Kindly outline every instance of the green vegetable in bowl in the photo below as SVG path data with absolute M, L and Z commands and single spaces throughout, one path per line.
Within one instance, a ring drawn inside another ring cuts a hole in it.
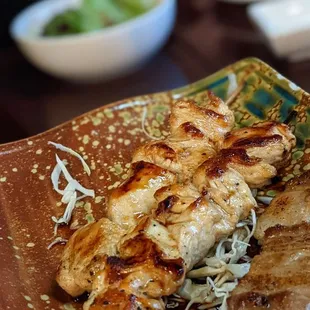
M 75 34 L 83 32 L 82 26 L 83 22 L 83 20 L 82 16 L 80 12 L 75 10 L 69 10 L 67 11 L 54 17 L 45 27 L 43 35 L 49 35 L 47 36 L 66 34 Z
M 158 0 L 84 0 L 80 8 L 75 10 L 69 10 L 52 18 L 43 30 L 43 36 L 56 36 L 89 32 L 121 23 L 134 18 L 152 9 L 158 2 Z

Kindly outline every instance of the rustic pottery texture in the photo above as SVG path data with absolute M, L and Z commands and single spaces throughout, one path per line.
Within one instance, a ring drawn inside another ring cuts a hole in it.
M 56 309 L 81 309 L 81 303 L 75 302 L 58 287 L 54 279 L 63 246 L 58 244 L 48 251 L 47 246 L 54 240 L 52 216 L 61 217 L 65 207 L 60 201 L 62 197 L 53 190 L 50 177 L 55 164 L 55 154 L 68 161 L 67 169 L 86 187 L 95 190 L 95 199 L 86 198 L 78 203 L 71 224 L 71 228 L 76 228 L 105 215 L 105 202 L 111 190 L 123 182 L 127 177 L 131 155 L 135 148 L 150 139 L 146 132 L 155 137 L 165 137 L 169 129 L 165 126 L 171 100 L 183 97 L 195 97 L 199 103 L 200 95 L 207 90 L 211 90 L 223 99 L 227 101 L 229 86 L 235 74 L 241 91 L 231 103 L 237 120 L 236 127 L 246 126 L 266 120 L 285 120 L 293 109 L 299 113 L 290 123 L 294 130 L 298 143 L 294 150 L 290 165 L 281 171 L 278 186 L 265 190 L 268 195 L 273 196 L 282 184 L 294 176 L 310 169 L 310 96 L 294 84 L 257 59 L 245 59 L 220 71 L 213 75 L 186 87 L 168 92 L 131 98 L 108 105 L 88 113 L 42 134 L 23 140 L 0 146 L 0 260 L 1 264 L 0 271 L 1 286 L 0 291 L 0 309 L 20 310 L 25 309 L 51 310 Z M 71 155 L 55 149 L 48 141 L 61 143 L 79 152 L 90 166 L 92 175 L 87 176 L 79 160 Z M 58 233 L 60 237 L 68 238 L 72 232 L 68 227 L 61 227 Z M 142 120 L 145 111 L 147 112 L 143 130 Z M 64 187 L 65 183 L 63 179 L 60 188 Z

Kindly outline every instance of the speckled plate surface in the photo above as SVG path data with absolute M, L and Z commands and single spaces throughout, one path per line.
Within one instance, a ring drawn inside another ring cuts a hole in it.
M 73 302 L 56 284 L 54 279 L 56 270 L 63 247 L 58 245 L 47 251 L 47 246 L 54 238 L 52 216 L 61 216 L 65 207 L 60 201 L 61 197 L 52 188 L 50 175 L 55 164 L 56 149 L 46 143 L 50 140 L 61 143 L 80 152 L 91 168 L 92 172 L 90 178 L 85 174 L 79 161 L 68 154 L 57 151 L 60 158 L 68 160 L 68 169 L 85 187 L 95 189 L 96 195 L 95 199 L 86 199 L 78 203 L 72 224 L 76 227 L 105 215 L 105 197 L 109 196 L 109 191 L 120 184 L 127 176 L 132 151 L 148 139 L 142 129 L 141 122 L 143 111 L 147 109 L 145 128 L 153 137 L 166 136 L 168 132 L 165 123 L 170 107 L 170 100 L 186 96 L 196 97 L 199 101 L 200 94 L 209 89 L 225 100 L 227 96 L 230 73 L 236 74 L 238 83 L 243 88 L 231 105 L 236 114 L 237 126 L 244 126 L 270 119 L 284 121 L 294 108 L 298 112 L 298 116 L 292 124 L 299 143 L 294 151 L 291 164 L 280 173 L 280 180 L 285 181 L 310 168 L 310 96 L 294 84 L 257 59 L 245 59 L 209 77 L 191 85 L 169 92 L 132 98 L 115 103 L 90 112 L 47 132 L 28 139 L 0 146 L 0 274 L 1 283 L 0 292 L 0 309 L 20 310 L 25 309 L 81 309 L 81 304 Z M 67 228 L 60 228 L 59 235 L 67 237 L 73 232 Z M 273 190 L 267 193 L 273 195 Z

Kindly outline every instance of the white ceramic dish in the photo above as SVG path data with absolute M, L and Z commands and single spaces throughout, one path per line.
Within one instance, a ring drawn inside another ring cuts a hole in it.
M 262 0 L 217 0 L 220 2 L 230 3 L 237 4 L 247 4 L 257 2 Z
M 176 0 L 160 0 L 156 7 L 148 12 L 134 19 L 124 23 L 100 30 L 88 33 L 61 37 L 44 37 L 40 35 L 45 24 L 54 16 L 68 9 L 78 7 L 81 0 L 44 0 L 33 5 L 24 10 L 12 21 L 10 28 L 11 35 L 25 56 L 30 62 L 43 71 L 60 78 L 76 81 L 87 81 L 101 79 L 110 79 L 130 73 L 140 67 L 162 47 L 168 38 L 173 28 L 176 12 Z
M 302 51 L 310 49 L 310 43 L 309 39 L 310 35 L 310 0 L 278 0 L 276 1 L 269 1 L 251 5 L 248 9 L 248 14 L 257 27 L 263 34 L 272 50 L 278 57 L 285 57 L 289 58 L 293 55 L 298 55 L 300 51 Z

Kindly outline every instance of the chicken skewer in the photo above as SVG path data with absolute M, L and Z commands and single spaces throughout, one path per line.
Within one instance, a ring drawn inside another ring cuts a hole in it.
M 198 194 L 197 193 L 197 195 L 198 195 Z
M 112 192 L 108 202 L 108 216 L 112 221 L 101 219 L 92 227 L 88 226 L 80 229 L 71 238 L 64 252 L 58 274 L 57 279 L 61 286 L 72 296 L 78 296 L 86 290 L 90 291 L 92 280 L 98 267 L 96 255 L 105 256 L 117 255 L 116 244 L 129 228 L 137 223 L 137 219 L 144 214 L 149 214 L 152 208 L 157 205 L 154 195 L 158 189 L 183 179 L 190 178 L 195 169 L 205 160 L 216 153 L 216 149 L 223 141 L 225 134 L 230 131 L 234 123 L 234 116 L 225 103 L 208 91 L 199 108 L 193 100 L 179 100 L 173 104 L 169 120 L 171 133 L 167 140 L 148 143 L 137 150 L 133 158 L 132 173 L 128 180 Z M 204 129 L 208 124 L 212 126 L 212 131 Z M 83 251 L 84 247 L 89 249 Z
M 252 188 L 258 188 L 267 185 L 272 177 L 276 176 L 278 169 L 284 166 L 290 158 L 292 149 L 295 145 L 296 139 L 289 129 L 287 125 L 281 124 L 274 122 L 265 122 L 252 127 L 246 127 L 233 131 L 227 135 L 222 144 L 222 149 L 217 156 L 218 160 L 218 165 L 223 168 L 227 166 L 237 171 L 242 174 L 247 184 Z M 209 161 L 206 161 L 196 172 L 194 178 L 194 182 L 198 187 L 205 182 L 205 174 L 203 169 L 209 166 Z
M 233 113 L 222 100 L 214 96 L 211 92 L 207 92 L 199 107 L 193 100 L 179 100 L 173 103 L 170 118 L 169 116 L 170 134 L 167 139 L 148 143 L 139 148 L 134 154 L 132 159 L 133 167 L 131 177 L 123 184 L 112 192 L 108 204 L 108 218 L 125 229 L 127 229 L 137 224 L 137 219 L 144 214 L 149 214 L 152 208 L 156 207 L 156 202 L 154 198 L 155 191 L 163 187 L 178 182 L 182 182 L 191 178 L 197 167 L 210 157 L 214 156 L 223 142 L 225 135 L 230 132 L 234 124 L 234 117 Z
M 228 300 L 228 306 L 230 310 L 239 309 L 279 309 L 283 310 L 296 309 L 307 309 L 310 302 L 310 242 L 309 238 L 310 228 L 310 210 L 309 206 L 310 178 L 310 171 L 299 177 L 297 177 L 288 183 L 284 192 L 275 197 L 263 215 L 259 218 L 256 232 L 256 236 L 263 245 L 261 254 L 254 257 L 252 261 L 250 271 L 241 281 Z
M 99 269 L 99 271 L 104 270 L 106 262 L 107 257 L 113 255 L 117 255 L 122 257 L 120 248 L 117 252 L 116 247 L 116 242 L 111 242 L 111 247 L 112 249 L 114 244 L 114 248 L 113 251 L 107 252 L 106 248 L 103 243 L 101 246 L 92 248 L 92 250 L 87 253 L 90 259 L 83 261 L 83 254 L 79 253 L 80 249 L 82 248 L 83 238 L 77 234 L 76 238 L 72 238 L 73 241 L 68 244 L 67 250 L 67 254 L 71 252 L 77 255 L 68 255 L 64 255 L 63 261 L 58 278 L 58 282 L 72 295 L 76 295 L 84 289 L 89 290 L 90 283 L 92 283 L 92 287 L 94 287 L 93 282 L 94 274 L 98 278 L 97 274 Z M 115 224 L 106 222 L 106 218 L 101 225 L 97 225 L 97 233 L 93 235 L 93 239 L 97 239 L 95 242 L 99 242 L 98 241 L 98 235 L 103 234 L 110 234 L 114 236 L 118 235 L 120 236 L 125 233 Z M 179 254 L 179 257 L 175 260 L 179 262 L 174 266 L 175 270 L 183 269 L 180 266 L 180 254 L 175 253 L 180 252 L 178 246 L 173 238 L 166 234 L 169 241 L 168 243 L 172 247 L 170 251 L 174 252 L 174 257 L 169 251 L 169 256 L 166 252 L 165 256 L 169 262 L 173 256 L 175 259 Z M 87 277 L 88 287 L 82 285 L 78 285 L 76 279 L 84 278 L 79 276 L 79 272 L 85 274 L 87 269 L 92 269 Z M 173 285 L 170 285 L 170 289 L 166 292 L 162 291 L 160 296 L 170 294 L 169 292 L 174 291 Z M 77 273 L 74 271 L 78 268 L 73 267 L 78 265 L 82 259 L 82 263 L 87 263 L 83 265 L 84 269 L 79 268 Z M 179 276 L 175 278 L 173 282 L 179 285 L 178 282 L 182 282 L 182 277 Z M 144 225 L 149 225 L 150 219 L 144 220 Z M 157 244 L 166 244 L 165 240 L 161 239 Z M 200 196 L 200 193 L 196 189 L 196 194 L 193 195 L 193 197 Z M 165 227 L 166 226 L 160 225 L 156 227 L 161 227 L 163 232 Z M 220 197 L 220 195 L 214 195 L 215 192 L 213 190 L 213 195 L 211 199 L 217 196 Z M 91 236 L 88 242 L 94 243 Z M 154 300 L 155 303 L 160 304 L 159 300 Z M 102 243 L 107 242 L 107 237 L 105 241 L 103 237 Z M 188 265 L 190 266 L 194 264 L 189 261 Z M 141 225 L 136 227 L 140 227 L 140 231 L 144 231 L 142 230 Z M 148 232 L 148 234 L 153 234 L 154 232 Z M 178 247 L 177 251 L 176 252 L 175 247 Z M 147 260 L 139 260 L 142 262 Z M 128 296 L 127 292 L 124 296 Z M 187 213 L 191 216 L 190 212 Z M 113 297 L 116 297 L 115 293 Z M 111 262 L 110 258 L 109 265 Z M 69 279 L 70 281 L 65 282 Z M 102 228 L 104 224 L 104 229 Z M 192 237 L 195 239 L 195 236 Z M 160 211 L 158 215 L 160 215 Z M 98 254 L 100 254 L 98 258 Z M 184 186 L 183 191 L 184 193 Z M 149 231 L 148 229 L 145 230 Z M 229 172 L 232 173 L 232 171 Z M 144 227 L 150 227 L 146 226 Z M 128 239 L 128 233 L 127 236 Z
M 158 191 L 155 196 L 161 201 L 152 216 L 145 216 L 134 229 L 123 238 L 118 246 L 119 253 L 117 258 L 111 258 L 106 260 L 106 269 L 102 271 L 99 278 L 104 280 L 95 282 L 90 309 L 114 309 L 115 305 L 113 299 L 117 299 L 118 306 L 125 309 L 130 307 L 143 309 L 149 307 L 156 309 L 162 307 L 159 298 L 175 292 L 184 279 L 184 274 L 194 266 L 200 259 L 204 257 L 215 242 L 232 233 L 238 222 L 248 216 L 249 212 L 256 204 L 249 187 L 240 172 L 229 166 L 235 157 L 221 157 L 225 164 L 220 163 L 219 155 L 202 166 L 206 176 L 202 185 L 204 196 L 190 183 L 184 185 L 176 184 Z M 295 141 L 287 126 L 284 133 L 277 142 L 288 146 L 289 151 L 294 145 Z M 278 166 L 278 158 L 271 154 L 268 162 L 273 163 L 272 158 L 276 159 L 274 165 Z M 283 156 L 287 156 L 286 150 L 283 146 Z M 255 163 L 264 161 L 255 157 Z M 130 299 L 129 296 L 137 296 L 135 300 Z M 200 167 L 197 172 L 201 174 Z M 266 143 L 261 146 L 265 147 Z

